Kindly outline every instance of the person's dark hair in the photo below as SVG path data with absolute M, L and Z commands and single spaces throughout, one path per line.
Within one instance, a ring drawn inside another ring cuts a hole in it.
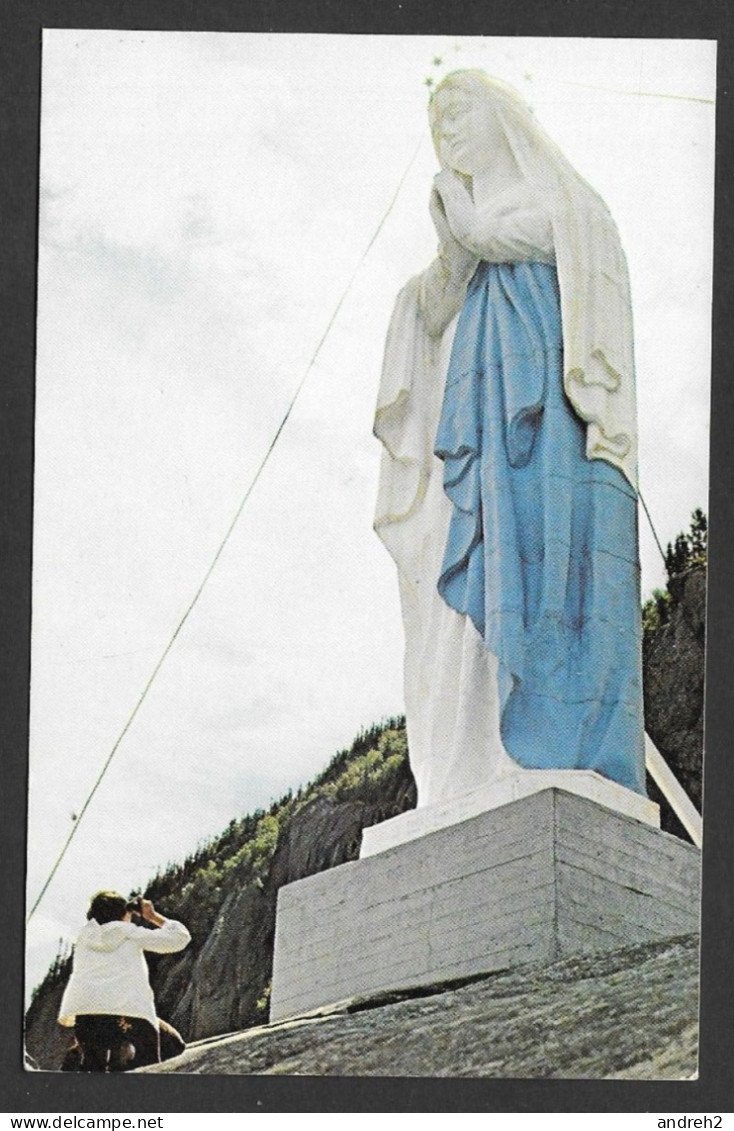
M 100 891 L 93 895 L 87 915 L 88 920 L 95 919 L 101 925 L 122 919 L 128 907 L 128 900 L 118 892 L 110 891 Z

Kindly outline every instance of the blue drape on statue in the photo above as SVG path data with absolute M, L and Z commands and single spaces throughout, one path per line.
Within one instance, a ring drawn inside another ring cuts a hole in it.
M 557 277 L 552 264 L 481 264 L 471 282 L 456 331 L 436 443 L 436 453 L 444 462 L 444 488 L 453 506 L 438 592 L 450 607 L 469 616 L 500 664 L 501 733 L 506 752 L 524 768 L 592 769 L 638 792 L 645 793 L 640 646 L 639 579 L 636 494 L 622 473 L 604 460 L 585 457 L 585 426 L 574 413 L 562 388 L 562 335 Z

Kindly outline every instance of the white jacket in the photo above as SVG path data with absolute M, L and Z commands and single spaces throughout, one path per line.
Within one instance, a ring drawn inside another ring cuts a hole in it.
M 157 1021 L 153 992 L 150 984 L 144 950 L 160 953 L 172 953 L 185 949 L 191 938 L 186 926 L 174 920 L 166 920 L 160 928 L 152 930 L 119 920 L 100 925 L 93 918 L 82 929 L 74 948 L 73 971 L 63 996 L 58 1019 L 61 1025 L 74 1026 L 77 1014 L 107 1014 L 143 1018 L 155 1026 Z

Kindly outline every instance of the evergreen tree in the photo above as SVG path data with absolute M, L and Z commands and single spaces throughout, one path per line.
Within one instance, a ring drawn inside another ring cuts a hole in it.
M 691 516 L 691 524 L 688 533 L 679 533 L 675 540 L 674 544 L 668 543 L 665 555 L 665 565 L 669 579 L 679 575 L 694 564 L 705 563 L 707 556 L 707 520 L 703 511 L 698 507 Z

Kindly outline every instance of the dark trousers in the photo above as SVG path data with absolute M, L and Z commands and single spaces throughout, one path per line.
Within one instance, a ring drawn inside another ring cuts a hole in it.
M 75 1034 L 81 1055 L 80 1072 L 120 1072 L 161 1061 L 159 1030 L 142 1018 L 121 1017 L 112 1015 L 97 1014 L 93 1015 L 78 1015 L 75 1024 Z

